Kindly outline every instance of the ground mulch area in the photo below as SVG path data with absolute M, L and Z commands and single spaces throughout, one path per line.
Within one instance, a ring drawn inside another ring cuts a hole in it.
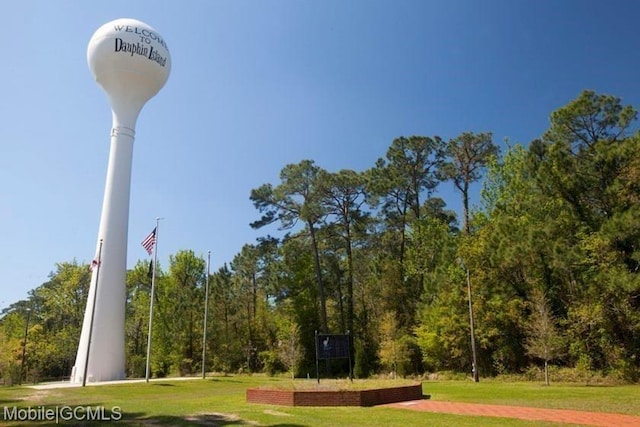
M 570 410 L 537 408 L 501 405 L 493 405 L 425 400 L 418 400 L 390 404 L 382 406 L 422 411 L 475 416 L 512 418 L 534 421 L 543 421 L 590 426 L 613 427 L 640 427 L 640 416 Z

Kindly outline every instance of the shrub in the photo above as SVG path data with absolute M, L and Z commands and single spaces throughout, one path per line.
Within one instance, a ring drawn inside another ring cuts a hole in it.
M 141 355 L 134 355 L 129 357 L 127 369 L 129 377 L 138 378 L 145 377 L 146 373 L 146 357 Z
M 278 358 L 277 352 L 273 350 L 266 350 L 259 353 L 259 357 L 263 365 L 265 373 L 270 376 L 273 376 L 285 370 Z

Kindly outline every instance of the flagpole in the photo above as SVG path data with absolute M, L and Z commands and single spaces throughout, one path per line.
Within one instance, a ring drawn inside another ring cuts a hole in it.
M 202 361 L 202 378 L 205 379 L 206 375 L 206 366 L 205 362 L 206 350 L 207 325 L 208 311 L 208 299 L 209 287 L 210 265 L 211 251 L 208 251 L 207 268 L 207 272 L 205 286 L 205 298 L 203 330 L 203 338 Z
M 159 222 L 160 218 L 156 218 L 155 238 L 155 242 L 153 247 L 154 255 L 153 265 L 152 272 L 152 278 L 150 300 L 150 312 L 149 317 L 148 338 L 146 360 L 146 369 L 145 376 L 146 382 L 149 382 L 150 374 L 150 356 L 152 341 L 152 334 L 153 312 L 154 304 L 155 284 L 157 261 L 157 248 L 158 242 Z
M 96 278 L 93 297 L 92 306 L 91 317 L 88 336 L 86 356 L 83 375 L 82 387 L 86 387 L 86 379 L 88 371 L 89 359 L 92 336 L 94 322 L 96 302 L 97 298 L 98 287 L 101 262 L 101 256 L 103 243 L 103 239 L 99 239 L 99 247 L 97 263 Z

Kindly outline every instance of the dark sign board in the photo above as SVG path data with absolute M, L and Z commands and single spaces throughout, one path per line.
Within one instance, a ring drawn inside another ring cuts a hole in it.
M 349 348 L 350 340 L 350 335 L 346 334 L 316 334 L 317 357 L 319 360 L 326 359 L 333 359 L 350 358 Z

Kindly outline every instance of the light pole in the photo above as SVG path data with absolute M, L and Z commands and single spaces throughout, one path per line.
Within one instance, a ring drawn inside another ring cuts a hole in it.
M 26 322 L 24 338 L 23 343 L 21 363 L 21 370 L 20 381 L 24 376 L 25 381 L 27 380 L 27 376 L 25 370 L 26 347 L 27 343 L 28 334 L 31 312 L 31 308 L 26 308 L 27 315 Z
M 207 272 L 205 286 L 205 300 L 204 311 L 203 334 L 203 338 L 202 361 L 202 378 L 205 379 L 206 375 L 206 366 L 205 362 L 206 350 L 207 325 L 208 311 L 208 303 L 209 285 L 210 267 L 210 263 L 211 251 L 208 251 L 207 268 Z
M 466 270 L 467 287 L 468 299 L 468 303 L 470 323 L 470 333 L 472 352 L 472 371 L 474 382 L 479 382 L 479 377 L 477 363 L 476 347 L 474 327 L 474 321 L 472 301 L 472 295 L 470 277 L 470 272 L 462 259 L 460 261 L 462 268 Z

